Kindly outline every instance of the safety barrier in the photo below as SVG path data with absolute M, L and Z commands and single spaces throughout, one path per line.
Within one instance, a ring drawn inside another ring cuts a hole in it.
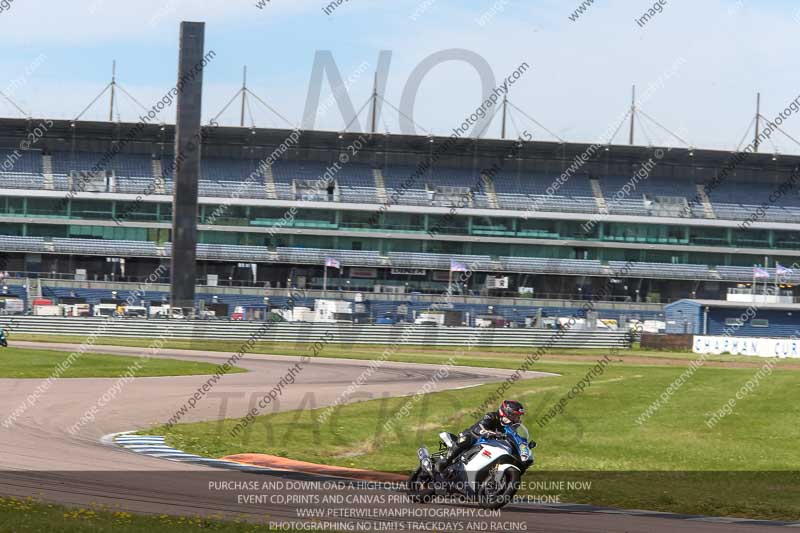
M 320 342 L 342 344 L 388 344 L 401 343 L 410 345 L 499 347 L 524 346 L 530 347 L 547 346 L 562 348 L 630 348 L 630 336 L 627 332 L 572 330 L 559 332 L 551 329 L 444 327 L 407 324 L 389 325 L 355 325 L 347 323 L 287 323 L 239 322 L 216 320 L 184 320 L 113 318 L 72 318 L 64 317 L 0 316 L 0 325 L 11 331 L 11 341 L 15 333 L 75 336 L 78 343 L 89 337 L 133 337 L 146 339 L 163 338 L 202 340 L 206 339 L 225 340 L 245 340 L 251 337 L 264 342 L 309 343 Z

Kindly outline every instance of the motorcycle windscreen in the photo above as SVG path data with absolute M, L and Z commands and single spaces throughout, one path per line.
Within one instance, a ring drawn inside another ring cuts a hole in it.
M 523 439 L 526 442 L 530 440 L 530 435 L 529 431 L 525 425 L 520 423 L 513 426 L 513 428 L 517 435 Z

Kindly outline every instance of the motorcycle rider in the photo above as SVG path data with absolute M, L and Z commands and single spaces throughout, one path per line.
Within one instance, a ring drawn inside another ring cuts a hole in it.
M 505 426 L 519 424 L 522 416 L 525 412 L 523 405 L 519 402 L 514 400 L 504 400 L 497 411 L 488 412 L 475 424 L 458 435 L 456 441 L 445 457 L 436 463 L 436 468 L 440 474 L 454 462 L 459 455 L 470 448 L 481 437 L 489 438 L 499 433 L 503 433 Z
M 4 346 L 5 348 L 7 345 L 7 335 L 4 329 L 5 328 L 0 327 L 0 345 Z

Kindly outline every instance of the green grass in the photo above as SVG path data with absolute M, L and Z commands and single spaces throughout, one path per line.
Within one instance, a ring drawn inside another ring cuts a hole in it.
M 506 395 L 525 402 L 529 412 L 527 424 L 537 442 L 537 465 L 527 473 L 525 481 L 552 479 L 593 480 L 590 491 L 561 491 L 563 501 L 703 514 L 743 516 L 777 519 L 800 519 L 800 454 L 796 453 L 799 439 L 800 392 L 796 371 L 776 370 L 752 393 L 737 403 L 734 413 L 709 430 L 704 422 L 754 374 L 754 369 L 701 368 L 656 414 L 641 426 L 633 421 L 683 371 L 685 367 L 639 366 L 611 363 L 583 394 L 569 402 L 564 413 L 542 428 L 535 421 L 591 368 L 584 364 L 547 362 L 536 369 L 559 373 L 562 376 L 517 382 Z M 458 432 L 475 421 L 470 414 L 497 386 L 487 385 L 475 388 L 431 394 L 412 404 L 411 414 L 388 433 L 383 427 L 411 398 L 389 398 L 341 406 L 324 425 L 317 422 L 318 411 L 304 410 L 262 416 L 237 438 L 229 434 L 238 419 L 153 428 L 149 433 L 165 435 L 169 444 L 192 453 L 215 457 L 244 452 L 260 452 L 327 464 L 406 473 L 415 467 L 416 448 L 423 443 L 434 449 L 440 429 Z M 516 361 L 506 361 L 502 366 L 513 367 Z
M 534 369 L 558 373 L 562 376 L 516 383 L 507 394 L 526 402 L 529 412 L 528 426 L 539 445 L 536 464 L 524 481 L 564 480 L 591 481 L 591 490 L 558 491 L 562 501 L 700 514 L 800 520 L 800 456 L 796 451 L 799 434 L 800 392 L 795 372 L 780 369 L 793 361 L 783 360 L 758 389 L 737 404 L 734 412 L 713 429 L 705 427 L 706 419 L 736 393 L 764 361 L 740 356 L 714 356 L 707 361 L 750 363 L 753 368 L 702 368 L 648 421 L 640 426 L 633 421 L 697 356 L 691 353 L 635 349 L 621 351 L 601 377 L 596 378 L 589 390 L 569 403 L 564 414 L 542 428 L 534 420 L 576 383 L 606 350 L 554 349 L 544 356 Z M 388 434 L 381 428 L 410 398 L 384 399 L 342 406 L 325 424 L 318 424 L 316 412 L 307 410 L 262 416 L 239 437 L 230 437 L 229 431 L 239 420 L 180 425 L 141 432 L 164 434 L 171 445 L 209 457 L 245 452 L 261 452 L 328 464 L 406 473 L 414 466 L 417 447 L 423 443 L 435 448 L 439 429 L 459 431 L 473 422 L 470 414 L 497 386 L 487 386 L 428 395 L 414 405 L 410 416 Z M 457 359 L 459 365 L 516 369 L 530 348 L 475 348 Z M 403 346 L 390 356 L 391 361 L 443 364 L 458 349 L 451 347 Z M 375 345 L 340 346 L 327 344 L 318 356 L 375 359 L 386 347 Z M 234 352 L 239 342 L 171 340 L 164 347 Z M 295 355 L 309 354 L 310 344 L 256 343 L 252 353 Z M 149 340 L 133 338 L 102 338 L 101 344 L 147 347 Z M 13 340 L 76 342 L 75 336 L 18 335 Z M 645 357 L 634 363 L 624 361 L 626 356 Z M 539 490 L 528 490 L 529 495 L 553 494 Z
M 460 364 L 504 368 L 514 367 L 514 356 L 521 358 L 535 350 L 529 347 L 493 347 L 489 348 L 475 348 L 470 351 L 473 357 L 464 359 Z M 449 358 L 457 348 L 450 346 L 402 345 L 388 360 L 403 362 L 432 363 L 436 364 Z M 347 358 L 368 360 L 375 359 L 385 349 L 386 345 L 340 345 L 328 344 L 317 356 L 328 358 Z M 163 349 L 206 350 L 233 353 L 241 347 L 242 341 L 191 339 L 180 340 L 170 339 L 163 344 Z M 641 349 L 634 345 L 634 349 L 620 350 L 619 355 L 623 357 L 645 357 L 654 363 L 676 360 L 689 361 L 697 359 L 698 355 L 688 351 L 669 351 Z M 312 350 L 313 343 L 256 342 L 249 353 L 280 355 L 308 355 Z M 588 362 L 608 353 L 607 349 L 551 348 L 544 359 L 568 361 Z M 25 334 L 13 334 L 13 340 L 61 343 L 77 343 L 80 336 Z M 105 337 L 97 339 L 96 345 L 147 347 L 152 342 L 148 339 L 125 337 Z M 755 363 L 754 358 L 745 356 L 711 355 L 705 361 L 714 362 L 738 362 Z M 779 365 L 796 364 L 796 361 L 786 359 L 778 362 Z M 474 359 L 477 363 L 471 363 L 469 359 Z
M 122 376 L 131 369 L 137 369 L 133 374 L 137 377 L 146 377 L 214 374 L 218 365 L 208 363 L 159 358 L 142 359 L 138 357 L 102 354 L 85 352 L 60 376 L 66 378 L 114 378 Z M 10 347 L 0 349 L 0 378 L 45 378 L 52 375 L 56 366 L 64 362 L 70 356 L 70 352 L 26 349 Z M 230 372 L 243 372 L 244 370 L 234 367 Z M 142 355 L 147 355 L 150 350 L 142 350 Z
M 148 533 L 166 531 L 173 533 L 188 533 L 200 530 L 227 533 L 255 533 L 277 531 L 266 524 L 247 523 L 240 520 L 227 521 L 211 517 L 182 517 L 166 515 L 152 516 L 133 515 L 124 511 L 99 508 L 74 508 L 38 502 L 30 498 L 23 499 L 0 497 L 0 531 L 24 533 L 50 533 L 54 531 L 66 533 L 75 533 L 89 531 L 97 533 Z M 280 531 L 300 531 L 293 530 L 280 529 Z

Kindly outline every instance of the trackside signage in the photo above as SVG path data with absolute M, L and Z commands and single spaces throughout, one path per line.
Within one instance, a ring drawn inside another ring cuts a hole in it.
M 729 336 L 694 336 L 693 345 L 693 352 L 700 354 L 724 354 L 766 357 L 791 358 L 800 358 L 800 339 L 786 338 L 775 338 L 737 337 Z

